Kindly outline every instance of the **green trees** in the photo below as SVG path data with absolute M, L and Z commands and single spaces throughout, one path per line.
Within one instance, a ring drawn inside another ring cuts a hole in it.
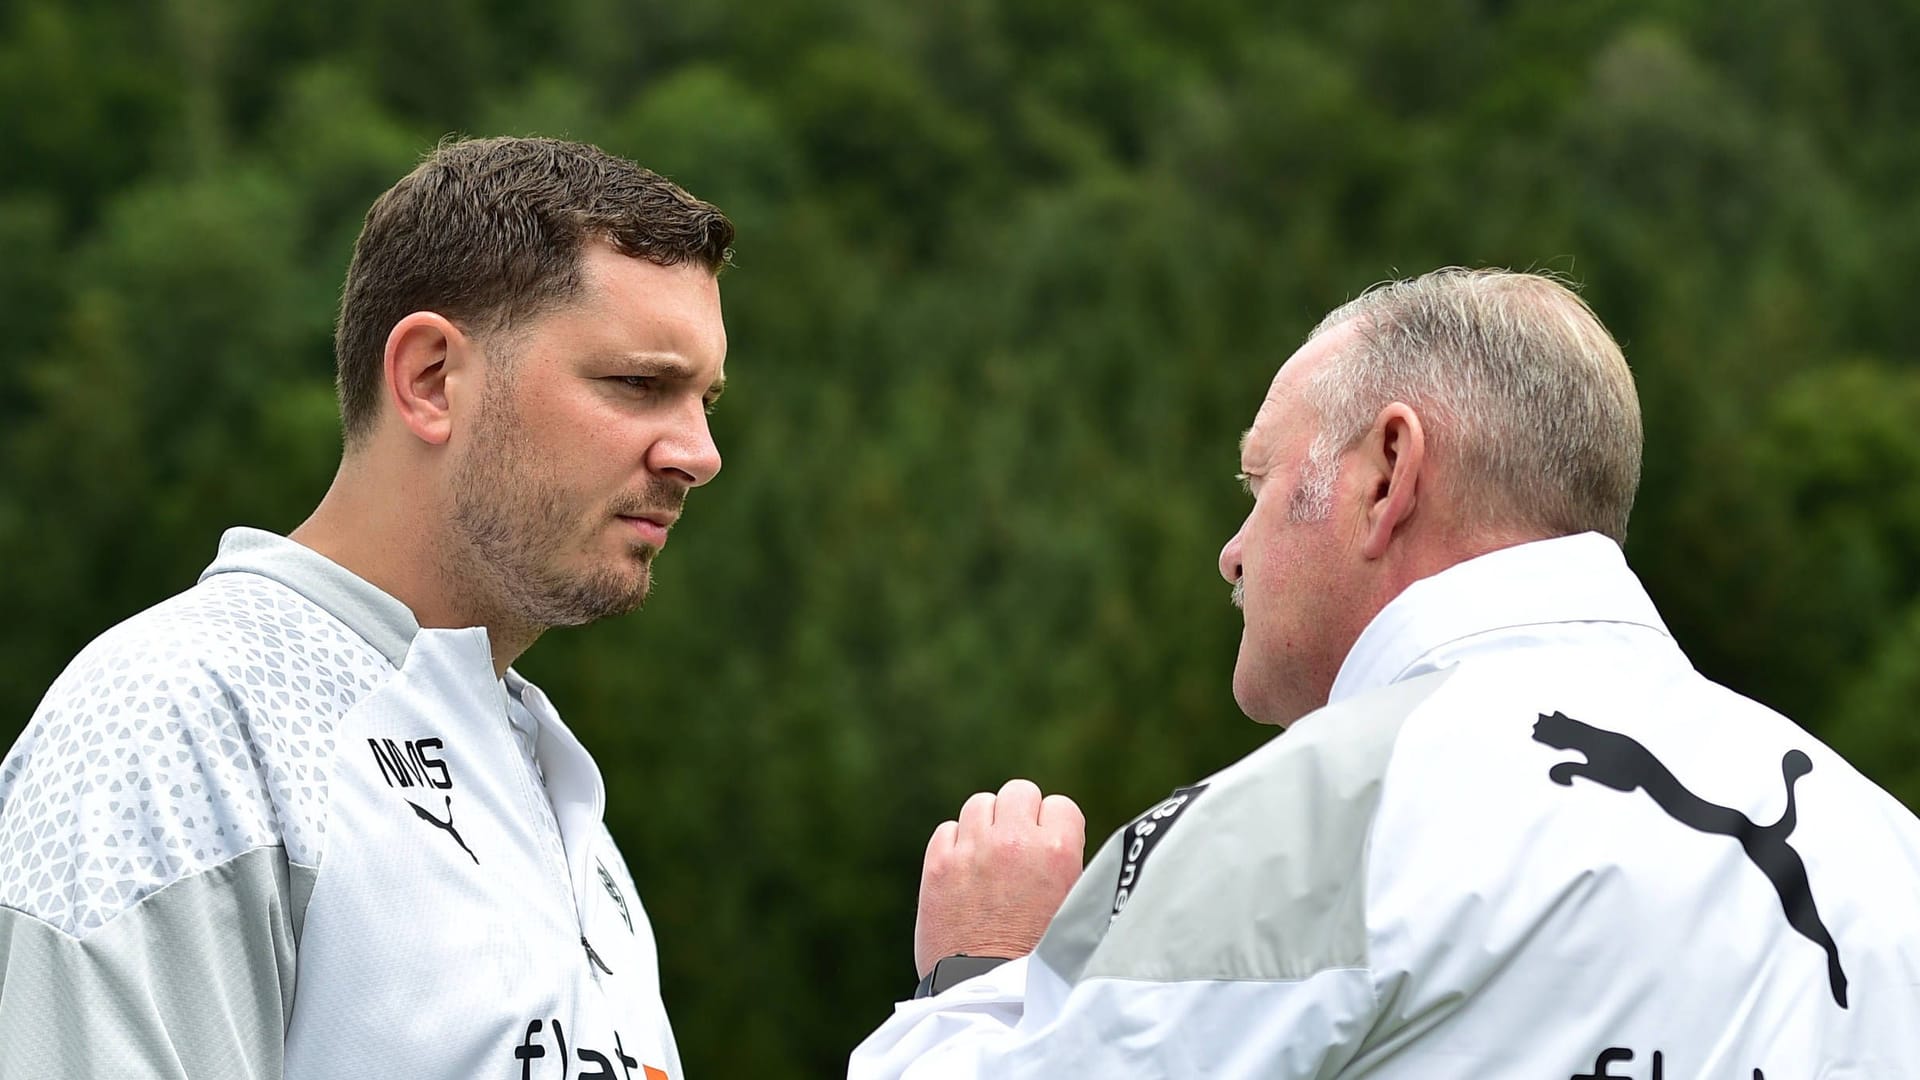
M 1920 804 L 1920 736 L 1907 718 L 1920 686 L 1919 314 L 1902 273 L 1920 257 L 1912 55 L 1920 54 L 1920 4 L 1748 5 L 1737 19 L 1707 4 L 1246 3 L 818 2 L 287 5 L 27 0 L 0 18 L 0 384 L 1 739 L 9 740 L 68 656 L 102 628 L 190 582 L 229 523 L 292 528 L 325 487 L 335 458 L 329 321 L 360 214 L 443 133 L 544 133 L 592 139 L 670 175 L 726 208 L 742 228 L 737 267 L 725 278 L 733 385 L 714 422 L 728 467 L 691 501 L 646 613 L 543 641 L 524 662 L 598 753 L 614 793 L 610 813 L 660 934 L 666 992 L 695 1075 L 827 1075 L 911 981 L 908 929 L 924 837 L 972 791 L 1021 773 L 1080 798 L 1095 834 L 1270 735 L 1239 718 L 1227 687 L 1238 630 L 1214 558 L 1246 507 L 1233 482 L 1236 443 L 1274 369 L 1321 313 L 1373 280 L 1452 262 L 1552 267 L 1578 278 L 1635 363 L 1648 417 L 1648 468 L 1629 553 L 1702 669 L 1795 715 L 1907 801 Z

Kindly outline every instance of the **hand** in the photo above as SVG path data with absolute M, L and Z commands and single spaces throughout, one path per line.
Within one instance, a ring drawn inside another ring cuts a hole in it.
M 1008 780 L 997 795 L 977 792 L 964 803 L 957 821 L 942 822 L 929 842 L 923 869 L 914 944 L 916 969 L 923 978 L 941 958 L 960 953 L 1013 958 L 1031 953 L 1082 870 L 1085 826 L 1082 813 L 1070 798 L 1058 794 L 1044 797 L 1032 781 Z

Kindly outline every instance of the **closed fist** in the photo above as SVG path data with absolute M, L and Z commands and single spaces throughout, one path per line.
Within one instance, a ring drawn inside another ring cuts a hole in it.
M 941 958 L 956 954 L 1013 958 L 1030 954 L 1081 872 L 1085 842 L 1083 814 L 1071 799 L 1059 794 L 1044 797 L 1030 780 L 1008 780 L 997 794 L 976 793 L 964 803 L 957 820 L 944 821 L 931 837 L 924 861 L 914 945 L 916 969 L 923 978 Z

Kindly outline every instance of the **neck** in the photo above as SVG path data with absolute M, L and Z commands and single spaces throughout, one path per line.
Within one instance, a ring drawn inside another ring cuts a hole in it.
M 307 520 L 288 535 L 407 605 L 422 628 L 461 628 L 479 626 L 487 630 L 496 674 L 501 675 L 538 637 L 542 628 L 525 626 L 476 604 L 470 581 L 464 584 L 449 565 L 444 548 L 449 516 L 439 504 L 420 502 L 420 493 L 389 482 L 383 483 L 363 459 L 349 452 L 326 495 Z

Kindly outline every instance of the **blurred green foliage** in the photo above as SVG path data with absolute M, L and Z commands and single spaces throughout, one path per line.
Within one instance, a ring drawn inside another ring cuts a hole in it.
M 1703 670 L 1796 716 L 1912 805 L 1920 805 L 1920 309 L 1902 283 L 1920 261 L 1920 2 L 1363 0 L 1347 3 L 794 0 L 272 3 L 267 0 L 15 0 L 0 18 L 0 549 L 0 742 L 8 742 L 66 659 L 99 630 L 191 582 L 230 523 L 291 529 L 322 493 L 336 461 L 329 324 L 363 209 L 445 132 L 571 135 L 631 156 L 725 207 L 741 227 L 737 267 L 726 276 L 733 388 L 714 423 L 728 469 L 692 500 L 645 614 L 549 638 L 524 659 L 597 753 L 612 789 L 610 814 L 660 934 L 665 992 L 694 1076 L 829 1075 L 911 982 L 909 935 L 923 839 L 968 793 L 1018 773 L 1080 797 L 1095 835 L 1270 735 L 1238 717 L 1228 686 L 1239 628 L 1213 564 L 1243 512 L 1234 447 L 1272 373 L 1321 313 L 1375 279 L 1456 263 L 1555 268 L 1578 278 L 1635 363 L 1648 417 L 1648 468 L 1629 554 Z

